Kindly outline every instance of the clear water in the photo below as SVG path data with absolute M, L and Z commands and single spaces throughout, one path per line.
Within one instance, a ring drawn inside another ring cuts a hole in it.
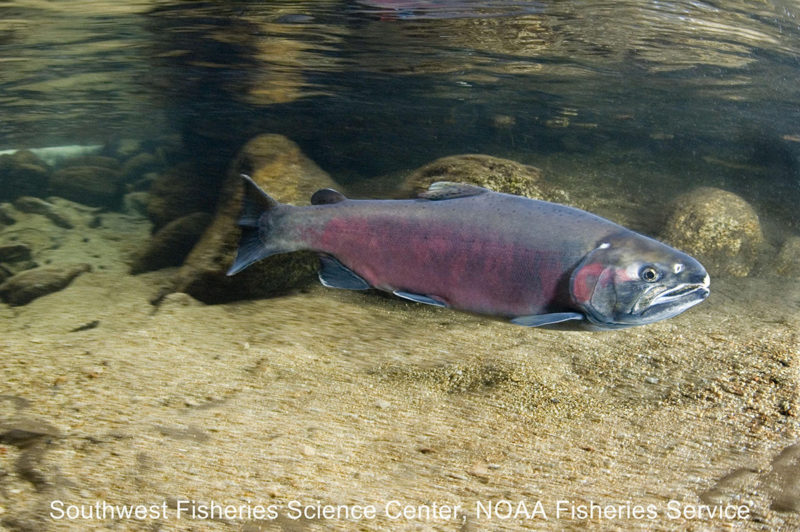
M 8 191 L 0 174 L 0 246 L 29 245 L 38 263 L 86 262 L 93 266 L 67 289 L 22 306 L 0 305 L 0 522 L 11 530 L 42 530 L 54 524 L 42 516 L 55 494 L 71 502 L 159 503 L 177 497 L 227 501 L 381 502 L 395 497 L 413 502 L 533 497 L 661 504 L 670 498 L 750 504 L 756 517 L 741 527 L 798 528 L 798 325 L 800 288 L 797 277 L 774 275 L 778 249 L 800 229 L 800 5 L 796 0 L 541 0 L 366 0 L 356 1 L 0 0 L 0 150 L 105 144 L 136 138 L 148 153 L 165 153 L 156 172 L 189 160 L 212 194 L 198 200 L 209 213 L 232 158 L 244 143 L 259 133 L 283 133 L 346 189 L 366 194 L 386 190 L 408 172 L 445 154 L 482 153 L 533 164 L 580 205 L 652 235 L 659 235 L 668 204 L 679 194 L 707 184 L 735 192 L 756 208 L 766 235 L 765 257 L 749 278 L 713 279 L 710 299 L 681 317 L 647 327 L 597 335 L 531 330 L 363 293 L 317 289 L 281 298 L 205 306 L 180 293 L 164 296 L 172 271 L 129 276 L 130 260 L 151 235 L 146 217 L 55 202 L 49 219 L 30 211 L 15 224 L 2 222 Z M 239 531 L 238 523 L 187 521 L 185 526 Z M 642 524 L 667 530 L 707 524 L 686 520 Z M 143 195 L 153 176 L 123 184 Z M 112 526 L 98 521 L 63 524 L 78 529 Z M 77 222 L 70 230 L 55 215 L 66 212 Z M 159 528 L 152 520 L 113 526 Z M 19 445 L 17 430 L 36 445 Z M 493 525 L 517 531 L 518 521 Z M 49 197 L 48 189 L 26 193 Z
M 714 169 L 725 175 L 726 166 L 703 167 L 703 156 L 770 170 L 754 176 L 740 169 L 731 186 L 746 192 L 748 188 L 779 189 L 796 204 L 800 145 L 800 7 L 788 0 L 704 2 L 682 1 L 568 1 L 564 2 L 466 1 L 171 2 L 167 1 L 95 2 L 4 1 L 0 6 L 0 149 L 103 142 L 110 137 L 145 137 L 169 131 L 179 133 L 194 152 L 213 153 L 219 166 L 251 135 L 267 131 L 287 134 L 324 168 L 342 181 L 361 180 L 417 166 L 443 154 L 475 152 L 524 157 L 561 152 L 583 157 L 597 150 L 649 150 L 648 164 L 677 169 L 692 182 L 715 182 Z

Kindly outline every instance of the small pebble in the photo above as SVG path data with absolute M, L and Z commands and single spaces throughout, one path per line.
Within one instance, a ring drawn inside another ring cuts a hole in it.
M 316 453 L 315 448 L 307 444 L 306 444 L 302 446 L 301 450 L 301 454 L 308 457 L 315 456 Z
M 485 463 L 481 462 L 477 462 L 472 465 L 468 471 L 469 474 L 480 477 L 485 477 L 489 475 L 488 467 Z
M 651 376 L 652 377 L 646 377 L 645 380 L 648 384 L 657 384 L 659 383 L 659 379 Z
M 375 406 L 380 409 L 386 409 L 390 407 L 391 403 L 383 399 L 378 399 L 380 400 L 376 401 Z

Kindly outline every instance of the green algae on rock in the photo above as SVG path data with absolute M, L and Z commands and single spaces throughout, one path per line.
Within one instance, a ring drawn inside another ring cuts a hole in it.
M 671 211 L 661 236 L 662 240 L 694 256 L 704 264 L 712 276 L 725 275 L 736 277 L 747 277 L 754 268 L 760 249 L 764 245 L 764 240 L 759 219 L 754 209 L 741 197 L 733 193 L 713 187 L 701 187 L 680 196 L 673 201 Z
M 781 248 L 776 261 L 776 271 L 781 275 L 788 277 L 792 277 L 800 279 L 800 236 L 794 236 L 787 239 Z
M 440 158 L 416 170 L 407 177 L 402 187 L 403 191 L 410 195 L 415 195 L 427 190 L 430 184 L 437 181 L 446 181 L 466 183 L 481 186 L 494 191 L 523 196 L 531 198 L 568 204 L 569 200 L 567 193 L 544 182 L 541 171 L 537 168 L 506 159 L 480 154 L 465 154 Z

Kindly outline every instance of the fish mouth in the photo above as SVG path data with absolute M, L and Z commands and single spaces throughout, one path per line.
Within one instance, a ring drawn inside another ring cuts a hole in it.
M 639 316 L 646 319 L 655 321 L 674 316 L 703 301 L 707 298 L 710 292 L 709 288 L 708 275 L 701 283 L 683 283 L 671 288 L 655 293 L 646 293 L 636 304 Z
M 697 298 L 701 301 L 707 297 L 709 293 L 708 286 L 703 284 L 693 284 L 687 283 L 665 291 L 659 294 L 651 301 L 650 305 L 658 305 L 672 302 L 689 297 Z

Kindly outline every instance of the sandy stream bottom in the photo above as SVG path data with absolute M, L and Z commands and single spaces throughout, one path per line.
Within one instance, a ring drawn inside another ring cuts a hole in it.
M 577 528 L 589 523 L 605 529 L 797 528 L 800 524 L 800 448 L 797 439 L 800 292 L 795 283 L 754 278 L 715 283 L 710 300 L 676 319 L 645 327 L 610 333 L 557 332 L 528 329 L 372 295 L 319 288 L 275 299 L 206 307 L 181 293 L 168 296 L 158 309 L 149 304 L 168 272 L 134 276 L 97 272 L 83 275 L 64 290 L 15 309 L 2 307 L 0 427 L 5 427 L 7 441 L 0 449 L 0 523 L 8 530 L 263 530 L 352 529 L 451 530 Z M 96 503 L 164 505 L 168 512 L 153 519 L 51 519 L 53 500 L 82 506 Z M 276 520 L 175 518 L 180 499 L 238 505 L 277 505 Z M 555 519 L 558 499 L 574 504 L 655 505 L 657 518 L 572 519 L 568 512 Z M 377 506 L 376 518 L 358 520 L 290 518 L 289 502 Z M 669 499 L 688 505 L 727 503 L 749 507 L 747 520 L 689 520 L 667 516 Z M 391 500 L 414 506 L 461 505 L 457 515 L 435 519 L 390 519 L 384 506 Z M 532 513 L 539 501 L 549 520 L 477 516 L 475 502 L 494 503 L 509 500 L 515 513 L 521 500 Z M 39 434 L 29 442 L 8 445 L 10 426 Z M 97 319 L 97 327 L 70 332 Z

